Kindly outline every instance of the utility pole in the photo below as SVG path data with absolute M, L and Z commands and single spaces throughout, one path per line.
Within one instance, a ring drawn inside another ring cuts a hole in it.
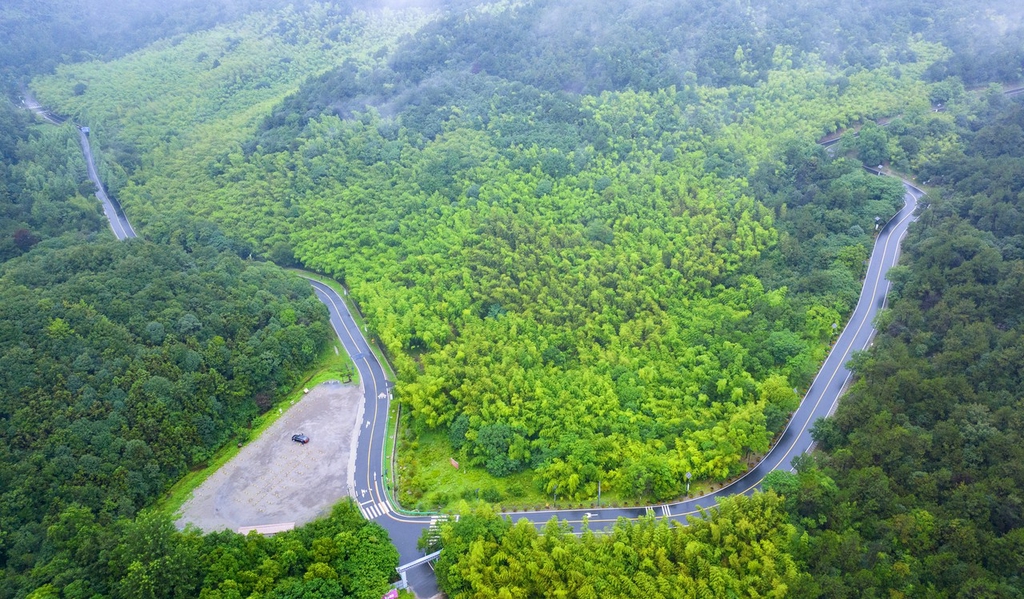
M 692 477 L 692 473 L 688 470 L 685 475 L 686 483 L 686 494 L 689 495 L 690 487 L 690 481 Z

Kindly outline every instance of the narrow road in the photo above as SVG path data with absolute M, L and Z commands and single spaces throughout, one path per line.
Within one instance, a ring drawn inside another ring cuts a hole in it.
M 767 474 L 775 470 L 792 470 L 792 459 L 812 448 L 810 429 L 816 420 L 832 413 L 852 375 L 845 365 L 854 351 L 866 349 L 874 337 L 873 319 L 884 306 L 890 285 L 885 275 L 898 261 L 901 245 L 923 192 L 905 180 L 905 206 L 878 232 L 858 304 L 788 425 L 764 459 L 744 475 L 721 489 L 698 498 L 652 506 L 631 508 L 601 508 L 585 510 L 551 510 L 504 514 L 511 517 L 541 524 L 555 516 L 575 526 L 587 519 L 591 528 L 609 525 L 621 517 L 636 518 L 650 514 L 682 521 L 699 510 L 713 507 L 719 498 L 739 494 L 749 494 L 759 487 Z M 392 502 L 382 472 L 392 385 L 343 299 L 332 287 L 310 279 L 316 295 L 329 309 L 332 326 L 358 370 L 364 391 L 364 414 L 351 482 L 361 514 L 385 527 L 399 552 L 402 563 L 408 563 L 422 556 L 416 545 L 423 530 L 430 526 L 432 517 L 404 515 Z M 112 230 L 119 240 L 137 237 L 119 205 L 107 195 L 98 175 L 86 130 L 80 127 L 80 140 L 88 171 Z M 431 597 L 439 591 L 430 565 L 423 565 L 408 573 L 408 582 L 418 597 Z M 26 92 L 24 105 L 50 123 L 61 124 L 60 120 L 46 111 Z
M 683 521 L 701 508 L 712 508 L 720 498 L 737 494 L 749 494 L 759 487 L 766 475 L 773 470 L 792 470 L 792 459 L 812 448 L 810 429 L 816 420 L 832 414 L 852 374 L 845 365 L 853 352 L 867 348 L 874 337 L 873 319 L 884 306 L 891 285 L 884 275 L 898 262 L 901 245 L 923 192 L 904 180 L 906 190 L 904 207 L 878 231 L 858 304 L 788 425 L 764 459 L 744 475 L 721 489 L 698 498 L 648 507 L 575 510 L 550 510 L 510 513 L 504 515 L 541 524 L 556 516 L 572 525 L 581 524 L 586 516 L 592 528 L 609 525 L 621 517 L 636 518 L 651 514 Z M 331 312 L 332 324 L 356 364 L 365 388 L 366 422 L 361 433 L 356 469 L 356 485 L 360 488 L 358 500 L 364 515 L 387 529 L 400 553 L 403 564 L 422 556 L 415 546 L 421 533 L 430 523 L 430 517 L 402 515 L 383 492 L 381 473 L 389 396 L 383 371 L 341 297 L 332 288 L 311 280 L 318 296 Z M 409 573 L 410 584 L 419 596 L 428 597 L 436 592 L 436 581 L 428 565 L 424 565 Z
M 96 187 L 96 197 L 100 200 L 105 215 L 115 236 L 120 240 L 138 237 L 118 203 L 107 195 L 102 182 L 99 177 L 91 149 L 87 132 L 85 128 L 79 127 L 80 142 L 86 162 L 89 177 Z
M 119 241 L 137 236 L 119 204 L 108 195 L 98 173 L 89 141 L 88 129 L 78 126 L 79 136 L 84 158 L 86 162 L 88 175 L 96 188 L 96 197 L 100 201 L 105 215 L 113 232 Z M 40 105 L 28 91 L 23 90 L 23 105 L 48 123 L 60 126 L 65 120 L 52 114 Z

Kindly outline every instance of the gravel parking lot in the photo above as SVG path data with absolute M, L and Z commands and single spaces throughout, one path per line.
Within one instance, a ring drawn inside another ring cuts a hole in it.
M 207 532 L 226 529 L 236 530 L 240 527 L 294 522 L 297 526 L 326 514 L 341 497 L 354 496 L 354 458 L 363 408 L 362 387 L 331 382 L 314 388 L 257 439 L 252 441 L 229 462 L 206 480 L 183 506 L 177 525 L 183 528 L 188 522 Z M 292 435 L 301 432 L 310 437 L 310 442 L 304 445 L 291 440 Z

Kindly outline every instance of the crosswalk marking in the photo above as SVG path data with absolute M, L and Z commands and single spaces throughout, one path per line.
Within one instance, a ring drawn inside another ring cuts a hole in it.
M 669 506 L 667 505 L 662 505 L 661 507 L 663 515 L 666 517 L 671 517 L 671 511 Z
M 653 515 L 654 513 L 654 508 L 650 506 L 648 506 L 647 505 L 646 510 L 647 515 Z
M 386 504 L 376 504 L 371 501 L 368 505 L 360 505 L 359 508 L 364 517 L 368 520 L 374 520 L 389 512 L 390 510 Z

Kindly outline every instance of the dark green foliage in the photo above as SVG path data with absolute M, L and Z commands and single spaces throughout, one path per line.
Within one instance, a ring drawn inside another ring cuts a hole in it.
M 460 450 L 467 440 L 465 436 L 470 428 L 470 420 L 467 415 L 462 414 L 453 421 L 449 428 L 449 433 L 448 438 L 454 450 Z
M 26 574 L 9 578 L 0 588 L 0 596 L 9 597 L 37 588 L 42 596 L 107 596 L 120 598 L 183 599 L 201 596 L 216 599 L 251 596 L 257 592 L 273 598 L 344 597 L 378 599 L 387 591 L 399 557 L 383 528 L 362 518 L 354 504 L 347 500 L 336 505 L 329 516 L 295 530 L 266 538 L 255 533 L 244 537 L 228 531 L 204 535 L 192 528 L 178 532 L 169 518 L 143 511 L 137 518 L 112 521 L 76 504 L 65 508 L 43 534 L 41 553 L 47 557 Z
M 825 452 L 817 466 L 804 463 L 795 474 L 773 475 L 764 485 L 786 495 L 786 507 L 807 534 L 802 559 L 815 579 L 808 596 L 854 597 L 928 594 L 937 597 L 1019 597 L 1024 569 L 1024 501 L 1019 490 L 1024 486 L 1024 403 L 1024 378 L 1020 366 L 1024 361 L 1024 258 L 1019 210 L 1024 209 L 1024 146 L 992 142 L 1024 123 L 1024 110 L 1017 102 L 978 120 L 974 131 L 960 130 L 964 149 L 951 148 L 922 169 L 946 183 L 904 245 L 908 263 L 893 274 L 895 299 L 874 348 L 853 361 L 860 379 L 842 401 L 834 418 L 816 424 L 812 435 Z
M 346 118 L 372 105 L 403 114 L 403 125 L 432 140 L 452 113 L 452 107 L 513 100 L 524 88 L 568 95 L 595 95 L 604 91 L 629 89 L 650 91 L 699 84 L 722 86 L 763 82 L 781 46 L 802 53 L 810 53 L 846 71 L 880 66 L 885 60 L 909 61 L 915 55 L 909 43 L 914 34 L 955 48 L 956 55 L 932 66 L 928 75 L 937 82 L 953 75 L 971 83 L 1020 80 L 1024 30 L 1010 18 L 993 18 L 980 7 L 952 0 L 929 0 L 798 3 L 775 0 L 750 5 L 736 0 L 649 2 L 543 0 L 531 2 L 512 11 L 480 13 L 454 10 L 407 40 L 391 56 L 386 67 L 361 70 L 353 61 L 317 78 L 284 104 L 265 122 L 259 142 L 266 150 L 287 148 L 310 117 L 324 112 Z M 548 139 L 559 136 L 570 145 L 572 101 L 559 100 L 516 136 L 524 146 L 549 146 Z M 989 2 L 984 8 L 1013 15 L 1017 5 L 1011 0 Z M 841 92 L 850 81 L 844 75 L 834 81 Z M 936 101 L 946 101 L 955 94 L 936 91 Z
M 881 165 L 889 160 L 889 155 L 887 147 L 888 139 L 886 133 L 879 128 L 876 123 L 870 121 L 861 128 L 857 143 L 858 156 L 865 165 L 873 167 Z
M 70 233 L 88 234 L 105 229 L 98 203 L 92 195 L 94 188 L 86 176 L 85 166 L 78 143 L 77 132 L 73 127 L 33 127 L 28 113 L 5 103 L 0 103 L 0 263 L 21 254 L 43 239 Z
M 131 516 L 190 468 L 208 457 L 259 412 L 253 397 L 289 387 L 318 354 L 329 334 L 325 310 L 305 282 L 267 264 L 248 262 L 206 247 L 194 247 L 192 252 L 139 240 L 129 242 L 47 243 L 0 268 L 0 420 L 0 560 L 8 565 L 8 574 L 21 573 L 50 559 L 42 548 L 48 529 L 70 505 L 80 505 L 105 523 L 118 516 Z M 296 315 L 285 322 L 284 311 Z

